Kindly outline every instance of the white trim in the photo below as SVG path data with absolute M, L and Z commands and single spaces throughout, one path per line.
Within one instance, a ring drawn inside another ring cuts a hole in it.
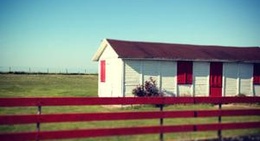
M 161 70 L 161 62 L 160 60 L 157 64 L 158 69 L 157 70 L 158 74 L 157 75 L 158 79 L 157 77 L 158 81 L 157 79 L 157 85 L 160 91 L 163 91 L 161 90 L 162 86 L 161 84 L 162 84 L 161 76 L 162 78 L 161 73 L 162 75 Z
M 239 81 L 241 81 L 240 74 L 240 65 L 242 64 L 238 63 L 237 65 L 238 69 L 237 74 L 237 94 L 240 94 L 240 88 L 241 86 L 240 87 L 241 82 Z
M 207 82 L 206 86 L 207 84 L 206 88 L 207 87 L 206 91 L 208 91 L 206 93 L 209 98 L 210 96 L 210 62 L 208 66 L 209 67 L 208 71 Z
M 195 97 L 195 87 L 193 87 L 193 86 L 195 82 L 195 74 L 194 76 L 195 72 L 194 67 L 194 62 L 192 62 L 192 80 L 191 93 L 192 97 Z
M 207 79 L 207 83 L 206 86 L 207 84 L 206 88 L 207 86 L 206 93 L 208 96 L 209 98 L 210 96 L 210 62 L 208 62 L 208 66 L 207 64 L 208 68 L 208 70 L 207 74 L 208 74 Z
M 95 54 L 93 55 L 92 60 L 93 61 L 98 61 L 107 47 L 110 47 L 116 55 L 116 58 L 118 58 L 122 60 L 123 59 L 125 58 L 119 58 L 118 54 L 116 53 L 114 49 L 105 38 L 101 43 L 100 46 Z
M 252 94 L 253 96 L 256 96 L 256 92 L 255 92 L 255 86 L 253 82 L 254 75 L 252 75 L 252 77 L 251 77 L 251 90 L 252 90 Z M 255 71 L 253 70 L 253 71 Z M 254 67 L 254 66 L 253 66 Z M 253 69 L 254 69 L 254 68 Z
M 103 53 L 105 49 L 108 45 L 109 44 L 105 38 L 103 41 L 102 39 L 100 46 L 97 51 L 92 58 L 92 61 L 98 61 L 100 57 Z
M 144 85 L 144 77 L 143 66 L 144 62 L 142 61 L 140 61 L 139 65 L 140 69 L 139 67 L 140 71 L 140 77 L 139 84 Z
M 121 77 L 121 85 L 122 85 L 121 89 L 121 93 L 122 97 L 125 97 L 126 96 L 125 91 L 125 62 L 122 58 L 121 60 L 122 64 L 121 62 L 122 66 Z
M 225 97 L 226 96 L 225 89 L 226 83 L 226 79 L 225 75 L 226 75 L 225 71 L 225 67 L 224 69 L 225 65 L 222 61 L 222 97 Z

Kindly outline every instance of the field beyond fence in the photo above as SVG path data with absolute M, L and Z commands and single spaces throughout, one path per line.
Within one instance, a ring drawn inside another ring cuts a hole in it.
M 8 74 L 0 74 L 0 98 L 47 98 L 52 97 L 57 98 L 61 98 L 67 102 L 67 98 L 78 98 L 83 101 L 90 97 L 96 97 L 98 91 L 97 89 L 98 75 L 57 75 L 53 74 L 45 75 L 30 74 L 32 75 Z M 139 126 L 143 127 L 158 126 L 160 125 L 160 118 L 154 118 L 152 119 L 139 119 L 117 120 L 82 121 L 60 122 L 41 122 L 40 127 L 40 131 L 56 131 L 87 130 L 107 128 L 129 128 Z M 110 105 L 87 105 L 53 106 L 41 105 L 41 116 L 57 114 L 60 114 L 61 118 L 70 118 L 62 116 L 68 114 L 74 114 L 85 115 L 99 113 L 119 113 L 160 112 L 160 107 L 157 107 L 152 104 L 137 105 L 131 106 L 114 107 Z M 71 140 L 84 141 L 148 141 L 159 140 L 159 133 L 155 133 L 153 134 L 130 135 L 118 136 L 95 137 L 85 138 L 78 138 L 64 139 L 67 141 Z M 181 140 L 193 140 L 218 138 L 218 131 L 212 130 L 213 131 L 190 132 L 173 132 L 164 134 L 164 141 Z M 188 125 L 211 123 L 213 124 L 218 123 L 219 117 L 215 116 L 216 117 L 189 117 L 163 118 L 163 126 L 175 126 L 187 124 Z M 193 111 L 206 110 L 204 111 L 218 110 L 219 105 L 202 103 L 190 104 L 180 104 L 174 103 L 174 105 L 166 105 L 162 108 L 164 112 Z M 34 106 L 4 107 L 0 105 L 0 116 L 27 115 L 37 116 L 38 106 Z M 35 132 L 37 126 L 34 121 L 29 121 L 35 123 L 23 124 L 0 124 L 0 134 L 10 133 Z M 226 130 L 222 130 L 222 137 L 225 138 L 230 137 L 251 136 L 260 135 L 260 128 L 247 128 L 249 129 Z M 221 123 L 237 122 L 235 123 L 252 122 L 260 122 L 260 116 L 258 115 L 252 116 L 250 115 L 238 116 L 221 116 Z M 258 109 L 260 108 L 259 104 L 246 104 L 241 103 L 237 104 L 223 104 L 221 110 L 243 110 Z M 83 118 L 85 116 L 79 116 Z
M 35 131 L 23 132 L 12 132 L 0 133 L 0 137 L 1 141 L 14 140 L 36 140 L 63 139 L 86 138 L 92 138 L 110 136 L 135 135 L 152 134 L 158 134 L 158 140 L 164 140 L 164 134 L 184 132 L 203 132 L 214 131 L 218 139 L 222 139 L 223 135 L 222 132 L 226 130 L 249 129 L 257 129 L 259 132 L 260 124 L 259 118 L 260 114 L 260 109 L 256 108 L 246 109 L 222 109 L 222 105 L 233 103 L 239 104 L 243 103 L 258 104 L 260 103 L 260 97 L 174 97 L 140 98 L 102 98 L 88 97 L 90 98 L 82 97 L 50 97 L 46 98 L 0 98 L 0 107 L 37 107 L 37 114 L 0 115 L 0 125 L 27 124 L 35 124 Z M 135 105 L 137 104 L 145 105 L 147 104 L 157 106 L 159 111 L 119 112 L 102 112 L 80 113 L 65 113 L 45 114 L 41 111 L 43 107 L 52 106 L 82 106 L 105 105 Z M 76 129 L 70 130 L 66 129 L 58 130 L 42 130 L 41 125 L 46 123 L 75 122 L 109 121 L 126 120 L 146 120 L 149 119 L 153 119 L 158 121 L 158 125 L 149 125 L 143 126 L 139 125 L 128 127 L 115 127 L 80 129 Z M 163 108 L 175 104 L 186 104 L 190 105 L 203 104 L 211 104 L 218 105 L 218 108 L 213 110 L 173 110 L 165 109 Z M 165 122 L 167 119 L 186 118 L 193 118 L 198 119 L 211 118 L 215 116 L 217 120 L 209 122 L 206 120 L 200 123 L 194 123 L 190 124 L 186 123 L 179 123 L 174 125 L 170 125 Z M 224 120 L 224 117 L 242 117 L 245 116 L 258 116 L 254 120 L 242 121 L 238 122 L 234 120 L 232 121 L 228 121 Z

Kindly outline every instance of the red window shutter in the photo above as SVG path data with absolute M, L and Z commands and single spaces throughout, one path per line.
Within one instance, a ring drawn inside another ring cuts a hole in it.
M 180 84 L 185 84 L 186 78 L 185 69 L 185 65 L 182 61 L 178 61 L 180 62 L 177 62 L 177 83 Z
M 194 63 L 190 62 L 186 62 L 186 84 L 192 84 L 192 73 L 193 69 L 191 68 L 193 68 L 192 64 Z
M 179 84 L 185 84 L 186 79 L 186 75 L 182 73 L 183 74 L 178 74 L 177 78 L 178 80 L 177 79 L 178 83 Z
M 255 63 L 254 65 L 253 78 L 253 84 L 255 84 L 260 85 L 260 63 Z
M 101 60 L 100 63 L 100 80 L 101 82 L 105 82 L 106 80 L 106 64 L 105 60 Z
M 180 84 L 192 84 L 192 62 L 188 61 L 178 61 L 177 64 L 177 83 Z

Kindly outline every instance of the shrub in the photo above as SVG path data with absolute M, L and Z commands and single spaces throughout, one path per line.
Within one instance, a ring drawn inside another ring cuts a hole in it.
M 134 89 L 132 90 L 132 94 L 136 95 L 134 96 L 142 97 L 146 95 L 146 93 L 144 89 L 144 86 L 143 85 L 139 85 Z
M 132 90 L 132 94 L 139 97 L 147 97 L 156 96 L 160 96 L 159 91 L 159 90 L 156 85 L 156 81 L 152 79 L 154 78 L 150 77 L 149 81 L 145 81 L 145 84 L 143 85 L 139 85 L 135 88 Z
M 239 97 L 246 97 L 246 94 L 241 94 L 241 93 L 235 96 Z

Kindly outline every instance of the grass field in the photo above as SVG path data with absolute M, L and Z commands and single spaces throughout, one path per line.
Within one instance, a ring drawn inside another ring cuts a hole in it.
M 0 93 L 1 97 L 36 97 L 57 96 L 97 96 L 97 75 L 25 75 L 0 74 Z
M 75 96 L 97 96 L 97 75 L 23 75 L 1 74 L 0 77 L 0 97 L 45 97 L 56 96 L 54 97 Z M 150 126 L 159 124 L 159 120 L 129 120 L 125 121 L 115 121 L 93 122 L 84 122 L 49 124 L 41 124 L 41 130 L 56 130 L 79 129 L 106 127 L 120 127 L 143 126 L 147 125 Z M 42 112 L 43 114 L 50 113 L 61 113 L 75 112 L 79 113 L 88 112 L 101 112 L 134 111 L 155 111 L 160 109 L 150 106 L 145 106 L 121 108 L 107 108 L 99 106 L 66 106 L 62 107 L 43 107 Z M 205 138 L 217 138 L 217 132 L 212 132 L 187 133 L 169 134 L 165 134 L 165 140 L 191 140 Z M 102 140 L 119 141 L 135 141 L 158 140 L 159 135 L 155 134 L 153 135 L 121 136 L 117 137 L 98 138 L 82 139 L 73 139 L 75 140 L 104 141 Z M 217 123 L 217 118 L 188 118 L 182 119 L 178 118 L 176 119 L 167 119 L 164 121 L 166 125 L 201 123 Z M 28 107 L 6 108 L 0 107 L 0 114 L 35 114 L 37 110 L 36 107 Z M 16 125 L 0 126 L 0 132 L 35 131 L 36 129 L 35 124 L 30 124 L 28 125 Z M 174 105 L 172 106 L 168 106 L 164 109 L 169 110 L 201 109 L 216 109 L 216 107 L 209 105 Z M 252 134 L 260 134 L 260 129 L 249 129 L 247 130 L 241 130 L 223 131 L 223 136 L 238 136 Z M 233 121 L 237 122 L 244 121 L 260 121 L 258 115 L 253 117 L 227 117 L 223 118 L 223 122 L 228 122 Z M 259 108 L 258 106 L 253 108 Z

